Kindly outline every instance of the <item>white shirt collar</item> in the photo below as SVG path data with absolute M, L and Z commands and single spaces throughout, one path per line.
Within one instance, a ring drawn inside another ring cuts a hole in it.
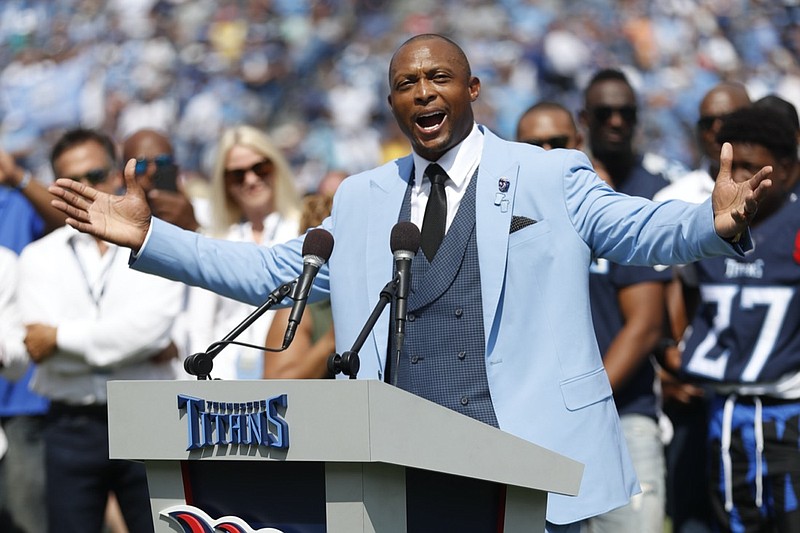
M 436 161 L 445 171 L 453 182 L 456 189 L 461 189 L 472 175 L 480 162 L 485 137 L 475 122 L 471 131 L 462 142 L 452 148 Z M 421 187 L 425 169 L 432 162 L 413 152 L 415 179 L 415 188 Z

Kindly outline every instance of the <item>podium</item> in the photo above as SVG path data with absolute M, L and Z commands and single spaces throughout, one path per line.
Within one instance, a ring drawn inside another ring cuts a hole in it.
M 252 381 L 114 381 L 108 383 L 109 441 L 111 458 L 144 461 L 156 532 L 209 531 L 238 531 L 355 533 L 360 532 L 391 533 L 430 531 L 481 531 L 524 532 L 544 532 L 547 492 L 577 495 L 583 470 L 580 463 L 376 380 L 256 380 Z

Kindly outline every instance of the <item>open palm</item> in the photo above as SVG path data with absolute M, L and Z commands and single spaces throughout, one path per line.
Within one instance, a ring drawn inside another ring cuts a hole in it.
M 126 190 L 124 195 L 113 195 L 99 191 L 83 183 L 68 179 L 59 179 L 48 189 L 57 198 L 52 201 L 52 205 L 67 215 L 67 224 L 82 232 L 90 234 L 107 241 L 138 251 L 143 244 L 150 224 L 151 212 L 146 199 L 144 191 L 137 182 L 134 171 L 135 160 L 129 160 L 124 171 Z
M 768 166 L 764 167 L 749 179 L 741 183 L 734 181 L 731 169 L 733 156 L 732 146 L 728 143 L 723 143 L 720 159 L 720 169 L 712 195 L 712 201 L 715 229 L 718 235 L 723 238 L 736 240 L 737 236 L 744 232 L 755 214 L 761 201 L 765 198 L 768 189 L 773 185 L 768 177 L 772 172 L 772 167 Z

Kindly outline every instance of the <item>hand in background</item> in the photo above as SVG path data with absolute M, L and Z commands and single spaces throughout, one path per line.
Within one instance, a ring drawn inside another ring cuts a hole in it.
M 24 341 L 25 346 L 31 359 L 36 363 L 40 363 L 55 352 L 57 345 L 57 327 L 39 323 L 26 324 L 26 335 Z
M 160 364 L 168 362 L 173 359 L 178 358 L 179 353 L 176 345 L 172 342 L 162 350 L 150 358 L 151 363 Z

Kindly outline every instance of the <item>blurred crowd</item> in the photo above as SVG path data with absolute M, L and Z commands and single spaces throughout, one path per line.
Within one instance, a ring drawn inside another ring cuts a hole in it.
M 289 157 L 301 190 L 312 191 L 328 170 L 358 172 L 408 150 L 386 106 L 386 64 L 397 45 L 410 35 L 431 31 L 448 34 L 463 46 L 484 86 L 476 111 L 477 119 L 510 140 L 518 118 L 532 102 L 554 98 L 577 111 L 583 85 L 596 68 L 621 66 L 635 86 L 643 108 L 638 135 L 643 151 L 657 153 L 676 167 L 695 167 L 698 156 L 692 133 L 698 101 L 709 88 L 723 79 L 743 82 L 754 99 L 772 92 L 800 106 L 800 4 L 795 0 L 660 0 L 587 0 L 579 2 L 548 0 L 86 0 L 5 0 L 0 7 L 0 145 L 45 182 L 52 176 L 46 153 L 63 129 L 79 124 L 101 130 L 120 140 L 145 126 L 167 131 L 183 170 L 208 177 L 214 144 L 224 128 L 243 122 L 270 131 Z

